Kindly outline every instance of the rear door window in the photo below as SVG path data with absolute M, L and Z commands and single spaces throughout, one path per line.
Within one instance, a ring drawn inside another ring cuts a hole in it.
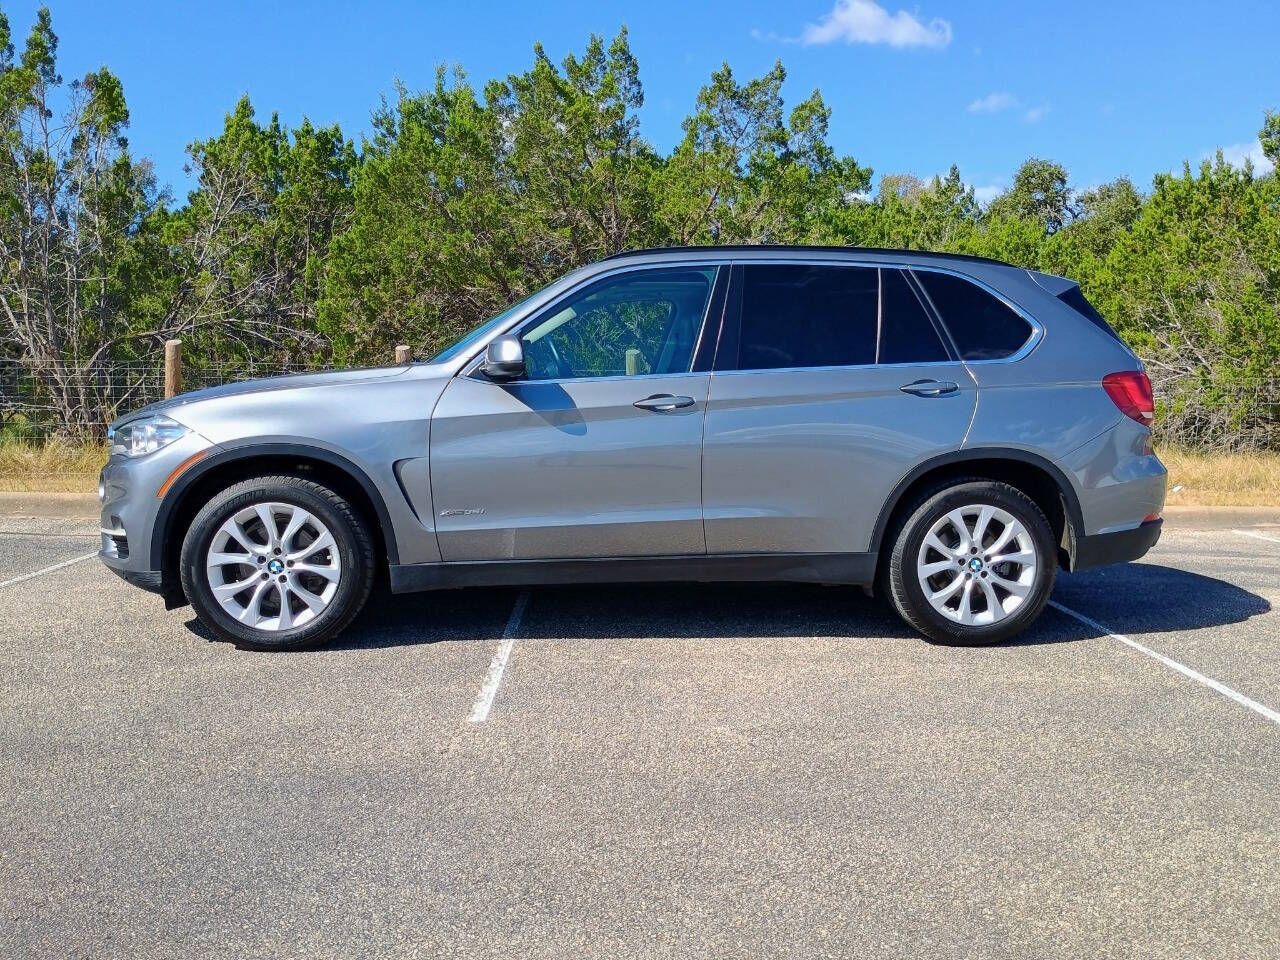
M 752 370 L 940 362 L 949 359 L 945 346 L 917 295 L 899 269 L 795 264 L 791 265 L 747 265 L 743 268 L 741 322 L 736 360 L 724 366 L 733 369 Z
M 889 268 L 880 269 L 882 288 L 882 320 L 877 362 L 883 364 L 918 364 L 944 362 L 950 358 L 940 336 L 918 295 L 900 270 Z
M 874 362 L 878 313 L 878 276 L 874 268 L 797 265 L 747 265 L 744 270 L 738 369 L 773 369 L 870 364 Z
M 915 274 L 950 332 L 963 359 L 972 361 L 1002 359 L 1017 353 L 1031 336 L 1033 330 L 1026 320 L 1008 305 L 970 280 L 955 275 L 927 270 L 918 270 Z

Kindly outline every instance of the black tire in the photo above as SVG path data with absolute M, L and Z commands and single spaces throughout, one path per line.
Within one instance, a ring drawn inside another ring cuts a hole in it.
M 268 476 L 244 480 L 218 493 L 197 513 L 185 535 L 180 558 L 180 575 L 183 589 L 202 623 L 219 637 L 244 648 L 259 650 L 293 650 L 319 646 L 340 634 L 361 611 L 369 595 L 374 577 L 372 540 L 366 520 L 341 496 L 318 483 L 295 476 Z M 221 605 L 212 592 L 205 560 L 213 539 L 224 522 L 247 507 L 265 502 L 290 504 L 302 508 L 324 524 L 332 535 L 341 569 L 337 587 L 326 607 L 301 626 L 275 631 L 254 628 L 236 620 Z
M 950 645 L 987 645 L 1001 642 L 1026 628 L 1040 615 L 1052 591 L 1057 571 L 1057 553 L 1051 528 L 1040 507 L 1023 492 L 1006 483 L 974 478 L 955 480 L 925 493 L 904 511 L 886 541 L 890 546 L 885 573 L 885 587 L 894 607 L 906 623 L 935 643 Z M 1034 543 L 1036 564 L 1029 591 L 1018 607 L 999 621 L 986 625 L 966 625 L 936 611 L 924 594 L 916 569 L 923 541 L 933 525 L 951 511 L 970 505 L 990 505 L 1010 513 L 1026 530 Z

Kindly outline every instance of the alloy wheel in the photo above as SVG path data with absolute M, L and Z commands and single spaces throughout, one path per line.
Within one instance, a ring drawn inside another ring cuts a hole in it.
M 334 599 L 342 575 L 341 562 L 335 538 L 322 521 L 302 507 L 282 502 L 263 502 L 244 507 L 227 519 L 213 534 L 206 556 L 206 570 L 210 589 L 224 612 L 243 625 L 259 630 L 275 632 L 302 626 L 320 616 Z
M 1033 538 L 1024 525 L 1009 512 L 988 504 L 973 504 L 951 510 L 933 523 L 923 538 L 917 557 L 917 576 L 925 597 L 935 611 L 955 622 L 970 626 L 982 626 L 997 623 L 1012 615 L 1032 592 L 1039 561 Z

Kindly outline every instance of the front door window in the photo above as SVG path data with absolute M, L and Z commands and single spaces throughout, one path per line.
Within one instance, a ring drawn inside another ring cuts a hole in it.
M 633 271 L 598 282 L 566 299 L 525 327 L 522 334 L 528 380 L 561 380 L 606 377 L 646 376 L 689 372 L 715 279 L 715 267 Z

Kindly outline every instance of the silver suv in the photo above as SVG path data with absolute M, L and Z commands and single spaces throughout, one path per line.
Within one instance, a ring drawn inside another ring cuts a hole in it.
M 1046 605 L 1059 564 L 1069 570 L 1140 558 L 1158 539 L 1167 476 L 1151 447 L 1152 395 L 1141 364 L 1069 280 L 974 257 L 855 248 L 715 247 L 628 252 L 576 270 L 473 330 L 426 363 L 268 379 L 193 392 L 123 417 L 111 429 L 111 457 L 102 474 L 102 561 L 127 580 L 162 594 L 171 607 L 190 602 L 213 633 L 248 648 L 294 648 L 330 640 L 355 618 L 379 577 L 395 592 L 471 586 L 632 581 L 785 580 L 857 585 L 882 591 L 911 626 L 938 643 L 992 643 L 1027 627 Z

